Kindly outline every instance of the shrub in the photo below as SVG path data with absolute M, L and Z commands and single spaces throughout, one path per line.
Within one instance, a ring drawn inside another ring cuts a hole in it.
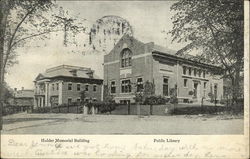
M 192 96 L 193 94 L 194 96 L 194 92 L 193 91 L 189 91 L 189 93 L 188 94 Z
M 143 104 L 148 105 L 157 105 L 166 104 L 167 101 L 168 103 L 169 99 L 166 98 L 161 96 L 148 96 L 150 97 L 146 97 L 146 99 L 145 99 Z
M 68 105 L 64 103 L 65 104 L 61 104 L 56 107 L 67 107 Z
M 99 112 L 104 113 L 110 112 L 111 113 L 114 109 L 115 111 L 116 105 L 117 104 L 113 101 L 111 102 L 98 102 L 88 103 L 86 106 L 90 109 L 92 107 L 98 108 Z
M 33 109 L 32 113 L 47 113 L 51 112 L 51 107 L 43 107 L 41 108 L 37 108 Z

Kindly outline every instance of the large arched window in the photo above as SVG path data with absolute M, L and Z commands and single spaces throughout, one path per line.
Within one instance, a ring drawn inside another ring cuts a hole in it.
M 121 54 L 121 66 L 122 68 L 131 66 L 132 52 L 128 49 L 124 49 Z

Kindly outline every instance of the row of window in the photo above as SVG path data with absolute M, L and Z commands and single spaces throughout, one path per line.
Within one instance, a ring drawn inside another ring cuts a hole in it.
M 73 98 L 68 98 L 68 104 L 71 104 L 73 102 L 72 99 Z M 78 97 L 76 100 L 77 103 L 80 103 L 81 101 L 80 97 L 79 99 Z M 86 98 L 85 101 L 87 102 L 91 99 Z M 98 101 L 96 99 L 92 99 L 92 101 Z
M 125 79 L 127 80 L 121 80 L 121 93 L 130 93 L 132 88 L 132 84 L 130 79 Z M 139 92 L 143 91 L 143 79 L 141 78 L 137 78 L 136 87 L 136 91 Z M 116 93 L 116 85 L 115 81 L 111 81 L 110 91 L 112 94 Z
M 131 91 L 131 83 L 130 79 L 125 79 L 127 80 L 122 80 L 121 83 L 121 93 L 130 93 Z M 169 96 L 169 78 L 167 77 L 163 77 L 163 95 L 165 96 Z M 143 79 L 141 78 L 137 78 L 136 86 L 137 90 L 137 92 L 139 92 L 143 91 Z M 111 93 L 116 93 L 116 86 L 115 81 L 111 81 L 111 85 L 110 89 Z M 183 79 L 184 83 L 184 87 L 187 87 L 188 83 L 188 79 Z M 207 82 L 204 82 L 203 84 L 203 88 L 206 89 L 207 85 Z
M 59 83 L 55 83 L 57 84 L 52 84 L 52 90 L 54 91 L 55 90 L 59 90 Z
M 202 76 L 204 79 L 206 76 L 206 71 L 201 69 L 193 68 L 185 66 L 183 66 L 183 74 L 186 75 L 187 75 L 187 74 L 191 76 L 192 74 L 192 69 L 193 71 L 193 75 L 196 76 L 198 75 L 200 78 Z
M 184 87 L 187 87 L 188 79 L 183 79 L 184 85 Z M 206 89 L 207 82 L 204 82 L 203 84 L 203 88 Z
M 52 91 L 57 90 L 59 90 L 59 83 L 55 83 L 57 84 L 52 84 L 51 89 L 52 87 Z M 73 84 L 72 83 L 68 83 L 68 90 L 73 90 Z M 81 84 L 77 84 L 76 86 L 78 87 L 76 87 L 77 91 L 81 91 Z M 97 86 L 95 85 L 93 85 L 93 91 L 95 92 L 97 90 Z M 83 90 L 88 91 L 89 89 L 89 85 L 85 85 L 85 89 Z
M 73 88 L 73 84 L 72 83 L 68 83 L 68 90 L 72 90 Z M 81 91 L 81 84 L 77 84 L 76 87 L 77 85 L 76 89 L 77 87 L 77 91 Z M 85 85 L 84 91 L 89 91 L 89 85 Z M 93 85 L 93 91 L 96 92 L 97 88 L 97 86 L 95 85 Z

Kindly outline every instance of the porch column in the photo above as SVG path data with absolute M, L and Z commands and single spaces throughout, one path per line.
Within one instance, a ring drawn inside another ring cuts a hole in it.
M 40 97 L 38 97 L 37 100 L 37 106 L 40 107 L 41 107 L 40 102 Z
M 62 87 L 63 83 L 61 80 L 59 83 L 58 96 L 58 104 L 61 105 L 62 103 Z
M 43 97 L 39 100 L 41 100 L 41 107 L 44 107 L 44 97 Z
M 101 88 L 101 101 L 103 101 L 104 89 L 104 85 L 102 83 Z
M 48 100 L 49 96 L 49 85 L 48 87 L 49 83 L 47 82 L 45 82 L 45 101 L 44 105 L 45 107 L 49 106 L 49 98 Z
M 34 103 L 33 104 L 35 109 L 37 106 L 37 99 L 34 95 Z

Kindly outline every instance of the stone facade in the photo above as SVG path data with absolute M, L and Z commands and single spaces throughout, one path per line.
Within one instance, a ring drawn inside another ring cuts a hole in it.
M 49 69 L 47 69 L 45 73 L 39 74 L 34 82 L 35 84 L 35 99 L 34 103 L 35 107 L 40 107 L 55 106 L 63 104 L 68 104 L 80 102 L 81 92 L 85 91 L 86 100 L 101 101 L 102 99 L 102 84 L 103 80 L 98 78 L 94 73 L 94 71 L 89 68 L 80 67 L 64 65 L 63 65 Z
M 203 98 L 208 99 L 212 94 L 218 100 L 222 98 L 223 92 L 223 81 L 221 78 L 221 68 L 213 65 L 196 61 L 184 56 L 177 55 L 175 51 L 156 45 L 152 42 L 148 43 L 143 43 L 128 35 L 122 37 L 120 41 L 115 46 L 110 53 L 104 56 L 104 85 L 107 85 L 112 95 L 114 95 L 116 102 L 134 102 L 134 94 L 138 91 L 138 87 L 140 87 L 141 83 L 148 81 L 154 84 L 155 88 L 155 94 L 164 96 L 169 98 L 170 94 L 170 89 L 175 87 L 177 84 L 177 96 L 180 102 L 199 101 Z

